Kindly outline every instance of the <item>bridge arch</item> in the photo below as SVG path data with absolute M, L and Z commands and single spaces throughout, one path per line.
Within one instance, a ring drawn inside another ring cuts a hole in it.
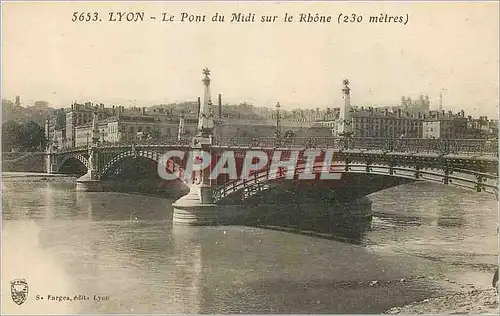
M 162 163 L 162 154 L 152 150 L 141 149 L 139 150 L 130 150 L 119 153 L 106 163 L 99 173 L 99 177 L 102 178 L 108 175 L 112 171 L 114 166 L 119 162 L 126 158 L 131 157 L 140 157 L 148 159 L 157 163 Z M 169 171 L 173 172 L 177 171 L 177 178 L 183 181 L 183 168 L 177 163 L 169 160 L 169 161 L 166 167 L 168 167 Z M 186 183 L 185 181 L 182 182 Z
M 366 195 L 401 184 L 417 181 L 424 181 L 452 186 L 480 192 L 485 192 L 498 195 L 498 188 L 497 186 L 498 176 L 486 173 L 482 173 L 474 170 L 456 169 L 449 170 L 433 168 L 421 168 L 414 166 L 398 166 L 378 164 L 379 165 L 369 165 L 361 163 L 356 163 L 340 162 L 335 164 L 334 168 L 330 169 L 330 172 L 338 175 L 338 180 L 342 179 L 346 174 L 357 175 L 359 180 L 362 175 L 374 177 L 400 179 L 400 181 L 385 181 L 378 190 L 367 192 L 363 195 Z M 243 200 L 259 192 L 273 188 L 281 181 L 286 179 L 286 172 L 279 173 L 277 169 L 265 169 L 251 175 L 248 179 L 237 179 L 228 181 L 227 183 L 214 189 L 212 198 L 216 204 L 234 195 L 240 194 L 241 199 Z M 294 174 L 294 181 L 304 181 L 296 177 L 305 170 L 305 163 L 299 163 Z M 270 179 L 268 174 L 276 174 L 275 178 Z M 314 170 L 317 170 L 315 165 Z
M 80 154 L 71 154 L 73 155 L 68 155 L 63 157 L 59 162 L 57 165 L 57 172 L 60 172 L 63 167 L 68 161 L 73 160 L 77 161 L 85 167 L 85 170 L 88 170 L 90 166 L 89 160 L 84 156 Z

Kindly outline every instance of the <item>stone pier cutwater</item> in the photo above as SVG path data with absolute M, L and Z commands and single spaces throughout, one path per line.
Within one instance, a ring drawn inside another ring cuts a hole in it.
M 100 180 L 93 178 L 91 173 L 87 173 L 76 180 L 76 191 L 93 192 L 100 192 L 105 191 L 104 185 L 103 184 Z
M 244 214 L 244 209 L 242 205 L 225 205 L 214 203 L 212 196 L 212 188 L 208 186 L 193 184 L 190 188 L 190 192 L 173 203 L 174 212 L 173 213 L 173 223 L 183 225 L 224 225 L 237 223 Z

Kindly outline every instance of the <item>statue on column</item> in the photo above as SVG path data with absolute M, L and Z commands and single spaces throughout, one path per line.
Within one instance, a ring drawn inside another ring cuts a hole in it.
M 207 137 L 212 134 L 213 126 L 214 128 L 213 115 L 212 104 L 210 92 L 210 77 L 209 79 L 210 71 L 207 67 L 202 71 L 205 76 L 203 80 L 204 86 L 204 96 L 199 115 L 199 120 L 198 124 L 199 136 Z
M 92 168 L 93 170 L 93 153 L 92 149 L 89 148 L 89 172 Z

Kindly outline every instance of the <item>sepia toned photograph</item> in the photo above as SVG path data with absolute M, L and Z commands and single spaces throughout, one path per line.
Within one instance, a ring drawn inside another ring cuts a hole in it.
M 1 2 L 1 139 L 1 315 L 132 314 L 464 314 L 498 315 L 499 222 L 498 215 L 499 2 L 495 1 L 454 2 L 248 1 L 8 1 Z

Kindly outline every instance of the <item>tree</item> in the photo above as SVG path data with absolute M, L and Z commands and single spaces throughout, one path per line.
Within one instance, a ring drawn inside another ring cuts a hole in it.
M 29 121 L 22 126 L 21 143 L 25 150 L 31 151 L 44 148 L 47 142 L 46 138 L 44 134 L 44 130 L 41 128 L 39 124 L 34 121 Z
M 10 151 L 13 149 L 19 149 L 20 146 L 21 148 L 22 126 L 14 121 L 8 121 L 2 124 L 2 151 Z

